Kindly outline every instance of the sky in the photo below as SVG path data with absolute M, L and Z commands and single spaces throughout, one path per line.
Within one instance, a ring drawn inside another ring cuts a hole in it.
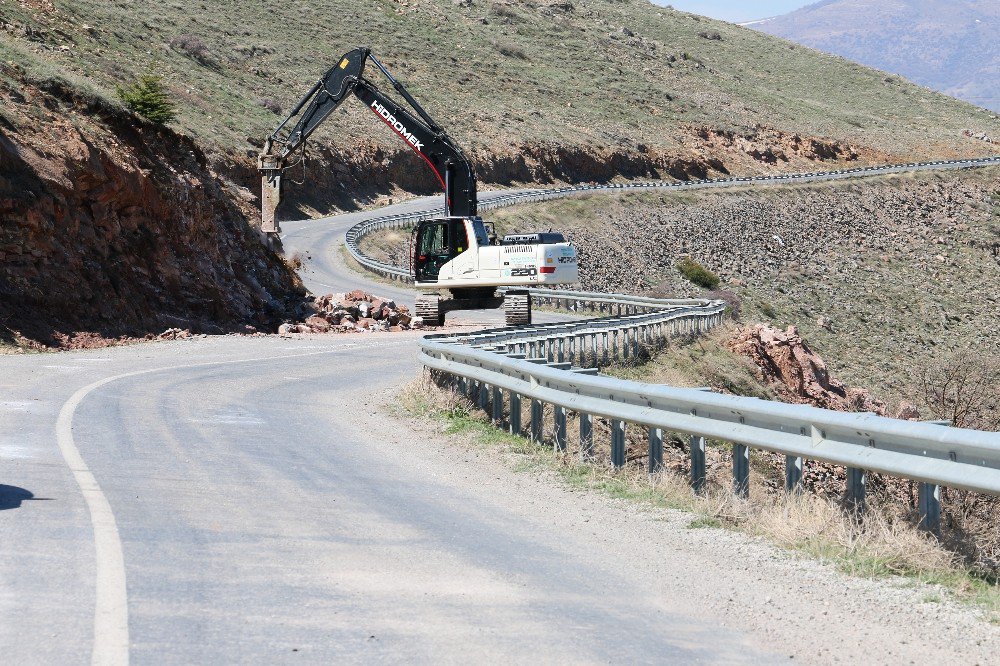
M 744 22 L 783 14 L 815 2 L 817 0 L 654 0 L 655 4 L 670 5 L 677 9 L 733 22 Z

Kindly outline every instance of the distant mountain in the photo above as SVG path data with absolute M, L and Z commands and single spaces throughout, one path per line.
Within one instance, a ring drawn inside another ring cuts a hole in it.
M 1000 0 L 824 0 L 785 15 L 748 24 L 752 28 L 890 72 L 899 74 L 915 82 L 993 110 L 1000 111 Z

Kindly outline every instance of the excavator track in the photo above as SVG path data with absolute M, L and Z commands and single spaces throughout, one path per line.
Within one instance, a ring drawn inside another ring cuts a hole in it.
M 425 294 L 417 296 L 415 305 L 416 315 L 421 318 L 425 326 L 443 326 L 445 322 L 445 311 L 442 307 L 440 295 L 434 294 Z
M 527 292 L 519 291 L 507 291 L 504 296 L 504 305 L 506 326 L 519 326 L 531 324 L 531 300 L 530 296 Z

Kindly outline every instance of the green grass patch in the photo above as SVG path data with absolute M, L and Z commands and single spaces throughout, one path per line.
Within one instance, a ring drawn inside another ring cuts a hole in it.
M 720 283 L 720 278 L 716 274 L 693 259 L 689 257 L 685 257 L 677 262 L 677 268 L 686 279 L 696 285 L 706 289 L 716 289 Z

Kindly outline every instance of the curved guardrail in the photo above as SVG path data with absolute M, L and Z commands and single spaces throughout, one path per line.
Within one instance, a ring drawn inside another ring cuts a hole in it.
M 610 422 L 611 464 L 621 468 L 626 462 L 625 424 L 643 429 L 647 435 L 649 472 L 662 469 L 664 431 L 688 435 L 692 487 L 698 491 L 705 482 L 705 448 L 707 439 L 731 442 L 733 456 L 733 489 L 742 497 L 749 493 L 749 452 L 752 447 L 786 455 L 786 488 L 792 492 L 800 486 L 804 460 L 816 460 L 847 467 L 847 495 L 856 509 L 863 509 L 869 471 L 920 481 L 920 525 L 933 532 L 939 528 L 941 486 L 1000 494 L 1000 433 L 951 428 L 941 424 L 905 421 L 864 413 L 852 413 L 714 393 L 709 390 L 675 388 L 596 375 L 597 367 L 618 359 L 627 360 L 640 354 L 644 346 L 657 346 L 672 336 L 704 332 L 722 321 L 726 306 L 720 301 L 630 301 L 629 297 L 603 294 L 595 301 L 583 293 L 548 294 L 549 290 L 534 290 L 539 298 L 567 299 L 579 309 L 590 307 L 622 307 L 625 314 L 546 325 L 427 336 L 422 339 L 420 359 L 425 368 L 457 379 L 461 391 L 513 433 L 521 433 L 521 402 L 531 401 L 529 435 L 537 442 L 542 442 L 545 405 L 553 407 L 552 443 L 558 451 L 567 448 L 567 421 L 577 418 L 581 453 L 586 458 L 593 449 L 594 417 Z
M 665 299 L 553 289 L 530 289 L 531 299 L 580 313 L 589 311 L 600 316 L 568 322 L 423 337 L 420 358 L 425 367 L 456 380 L 461 391 L 513 432 L 521 433 L 522 400 L 530 401 L 530 437 L 542 442 L 545 405 L 553 406 L 553 445 L 565 450 L 568 420 L 577 418 L 581 455 L 588 457 L 593 453 L 594 417 L 610 422 L 611 463 L 620 468 L 626 461 L 626 423 L 647 431 L 649 472 L 662 469 L 664 431 L 688 435 L 692 488 L 699 491 L 705 482 L 705 449 L 708 438 L 732 443 L 733 487 L 743 497 L 749 492 L 749 450 L 755 448 L 786 455 L 786 489 L 798 489 L 805 459 L 817 460 L 847 467 L 847 496 L 859 511 L 864 506 L 868 472 L 877 472 L 920 481 L 919 504 L 922 528 L 938 531 L 941 486 L 1000 494 L 1000 434 L 885 418 L 869 413 L 849 413 L 713 393 L 706 389 L 681 389 L 596 375 L 598 367 L 615 360 L 639 357 L 644 347 L 662 344 L 673 335 L 697 335 L 722 322 L 726 305 L 720 301 Z M 804 182 L 933 169 L 958 169 L 1000 164 L 1000 156 L 980 159 L 917 163 L 830 172 L 670 183 L 663 182 L 555 188 L 500 195 L 480 205 L 485 209 L 604 190 L 689 189 L 791 181 Z M 371 219 L 348 230 L 346 247 L 361 266 L 385 276 L 409 282 L 409 271 L 367 257 L 357 248 L 362 237 L 377 230 L 412 225 L 415 221 L 443 214 L 440 209 Z
M 925 162 L 821 172 L 770 175 L 766 176 L 711 179 L 672 182 L 656 181 L 637 183 L 571 186 L 546 189 L 538 189 L 500 195 L 480 202 L 479 209 L 486 210 L 525 203 L 549 200 L 590 192 L 672 189 L 682 190 L 796 182 L 814 182 L 925 170 L 947 170 L 973 168 L 1000 164 L 1000 156 L 973 159 Z M 417 221 L 444 215 L 443 207 L 416 212 L 378 217 L 355 225 L 346 233 L 346 247 L 353 258 L 363 267 L 384 277 L 405 282 L 412 282 L 408 269 L 378 261 L 363 254 L 359 248 L 359 243 L 365 236 L 380 230 L 412 226 Z

